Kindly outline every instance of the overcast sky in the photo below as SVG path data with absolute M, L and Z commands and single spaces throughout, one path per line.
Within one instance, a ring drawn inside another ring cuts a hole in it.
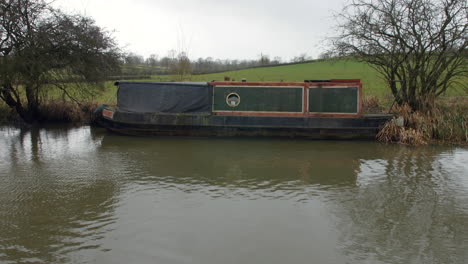
M 272 57 L 279 56 L 285 61 L 304 52 L 315 58 L 323 51 L 323 38 L 333 35 L 333 12 L 340 11 L 346 0 L 189 0 L 56 0 L 54 5 L 64 10 L 93 17 L 99 26 L 111 31 L 120 45 L 127 51 L 132 51 L 146 57 L 152 54 L 157 54 L 161 57 L 166 56 L 169 50 L 187 51 L 190 58 L 207 57 L 226 59 L 256 59 L 262 53 Z

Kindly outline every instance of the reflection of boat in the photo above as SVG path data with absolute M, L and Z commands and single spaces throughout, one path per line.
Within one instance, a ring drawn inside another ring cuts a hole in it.
M 299 187 L 310 184 L 319 186 L 324 189 L 334 186 L 355 186 L 361 160 L 378 159 L 392 152 L 373 142 L 362 142 L 352 141 L 344 142 L 328 140 L 320 141 L 275 138 L 271 139 L 263 138 L 191 138 L 187 137 L 157 138 L 149 139 L 140 137 L 130 137 L 124 140 L 119 136 L 110 133 L 102 134 L 102 140 L 98 150 L 113 163 L 117 160 L 121 163 L 119 168 L 138 168 L 138 173 L 131 173 L 130 180 L 134 182 L 156 181 L 160 184 L 171 183 L 194 187 L 186 189 L 193 191 L 196 185 L 203 186 L 213 186 L 230 188 L 263 189 L 281 187 Z
M 387 115 L 362 115 L 362 87 L 359 80 L 323 80 L 319 81 L 289 82 L 218 82 L 198 83 L 190 82 L 170 83 L 118 82 L 118 101 L 116 107 L 104 107 L 100 113 L 99 122 L 109 130 L 125 134 L 136 135 L 234 136 L 276 136 L 326 138 L 365 138 L 374 137 L 381 125 L 391 117 Z

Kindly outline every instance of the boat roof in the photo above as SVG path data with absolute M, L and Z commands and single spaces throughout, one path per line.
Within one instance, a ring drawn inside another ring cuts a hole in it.
M 144 82 L 126 81 L 117 81 L 119 82 L 115 82 L 115 84 L 116 86 L 122 84 L 128 83 L 135 84 L 160 84 L 165 85 L 163 84 L 177 85 L 200 86 L 206 86 L 210 83 L 208 82 Z
M 115 82 L 116 87 L 121 84 L 147 84 L 164 85 L 187 86 L 198 86 L 221 85 L 223 84 L 228 85 L 249 85 L 256 84 L 254 85 L 271 84 L 284 85 L 288 84 L 292 84 L 297 85 L 305 83 L 360 83 L 360 79 L 332 79 L 328 80 L 305 80 L 302 82 L 280 82 L 258 81 L 218 81 L 214 80 L 209 82 L 155 82 L 121 81 Z

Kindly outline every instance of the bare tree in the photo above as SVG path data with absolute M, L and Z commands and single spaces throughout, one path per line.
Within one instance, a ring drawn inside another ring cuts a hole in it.
M 155 67 L 157 66 L 158 62 L 158 55 L 156 54 L 152 54 L 145 60 L 146 64 L 147 64 L 154 68 Z
M 134 52 L 130 52 L 130 53 L 124 55 L 124 63 L 128 65 L 140 65 L 144 64 L 145 60 L 143 56 L 135 53 Z
M 182 52 L 178 54 L 174 65 L 174 73 L 178 75 L 179 75 L 180 80 L 184 80 L 185 76 L 190 75 L 192 70 L 191 64 L 190 60 L 185 52 Z
M 263 66 L 265 65 L 269 65 L 270 63 L 270 57 L 267 55 L 262 53 L 259 55 L 259 59 L 258 61 L 259 65 Z
M 307 57 L 307 53 L 301 53 L 300 55 L 293 58 L 292 61 L 293 62 L 304 62 L 311 59 L 308 55 Z
M 432 108 L 434 98 L 444 93 L 448 87 L 458 84 L 466 87 L 467 67 L 467 40 L 468 12 L 466 0 L 353 0 L 343 11 L 340 15 L 342 22 L 339 26 L 341 33 L 334 41 L 334 46 L 339 55 L 351 56 L 368 63 L 380 73 L 390 88 L 393 95 L 398 103 L 407 103 L 414 109 Z
M 87 17 L 67 15 L 58 10 L 51 8 L 47 2 L 40 0 L 1 0 L 0 5 L 0 99 L 16 110 L 21 117 L 27 122 L 32 122 L 40 119 L 39 112 L 39 106 L 44 95 L 51 87 L 59 88 L 69 98 L 76 99 L 69 90 L 73 86 L 69 83 L 74 83 L 81 92 L 88 91 L 107 75 L 118 70 L 119 53 L 113 39 L 105 32 L 95 24 L 93 20 Z
M 330 51 L 327 51 L 320 53 L 318 56 L 319 59 L 324 60 L 328 60 L 332 58 L 333 57 L 333 53 Z
M 273 64 L 280 64 L 282 62 L 282 58 L 278 56 L 275 56 L 271 62 Z

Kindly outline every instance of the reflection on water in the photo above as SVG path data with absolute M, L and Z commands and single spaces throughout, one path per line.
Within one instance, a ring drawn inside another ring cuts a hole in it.
M 40 262 L 49 263 L 66 261 L 67 252 L 97 248 L 100 246 L 98 240 L 109 230 L 108 226 L 116 221 L 113 213 L 118 188 L 113 180 L 107 177 L 102 177 L 96 169 L 100 159 L 96 152 L 99 142 L 89 137 L 89 131 L 82 129 L 61 129 L 24 131 L 4 128 L 1 132 L 0 145 L 2 150 L 0 156 L 0 261 L 23 262 Z
M 0 262 L 10 263 L 25 262 L 43 263 L 60 262 L 87 263 L 467 263 L 468 257 L 468 149 L 452 147 L 434 147 L 412 148 L 361 141 L 357 142 L 262 139 L 154 138 L 123 137 L 87 127 L 73 128 L 57 127 L 44 129 L 23 130 L 8 128 L 0 129 Z
M 468 185 L 462 185 L 468 180 L 468 151 L 459 149 L 439 152 L 431 147 L 423 149 L 411 149 L 403 148 L 391 159 L 362 161 L 358 187 L 347 195 L 341 195 L 334 206 L 334 211 L 342 238 L 344 252 L 358 262 L 365 260 L 375 263 L 465 263 L 468 259 L 467 243 L 468 235 Z

